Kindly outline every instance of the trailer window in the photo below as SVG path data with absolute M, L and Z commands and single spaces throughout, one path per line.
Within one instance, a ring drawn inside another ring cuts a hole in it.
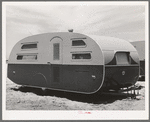
M 134 58 L 136 60 L 137 57 L 135 57 L 134 56 L 131 51 L 130 53 L 128 52 L 117 52 L 112 60 L 105 65 L 122 65 L 135 64 L 139 64 L 132 59 Z M 132 58 L 131 56 L 132 54 Z
M 129 59 L 129 53 L 123 52 L 117 52 L 116 54 L 117 64 L 130 64 Z
M 91 54 L 89 53 L 85 53 L 87 54 L 72 54 L 72 59 L 91 59 Z
M 37 55 L 18 55 L 17 58 L 17 60 L 37 60 Z
M 55 60 L 59 60 L 59 43 L 54 43 L 53 46 L 53 59 Z
M 72 42 L 72 46 L 86 46 L 85 42 L 82 40 L 73 40 Z
M 37 48 L 37 44 L 23 44 L 21 48 L 22 49 L 33 49 Z

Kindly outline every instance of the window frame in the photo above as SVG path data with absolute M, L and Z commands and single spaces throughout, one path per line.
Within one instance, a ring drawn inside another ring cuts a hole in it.
M 83 48 L 87 47 L 87 44 L 84 40 L 87 38 L 75 38 L 71 39 L 72 43 L 71 41 L 71 47 L 74 48 Z M 83 41 L 85 44 L 86 45 L 81 45 L 75 46 L 73 45 L 73 41 L 79 41 L 79 40 Z
M 21 43 L 21 51 L 22 50 L 37 50 L 38 48 L 38 43 L 39 42 L 23 42 L 25 43 Z M 23 46 L 26 45 L 30 45 L 31 44 L 36 44 L 37 46 L 36 48 L 30 48 L 22 49 Z
M 59 61 L 60 59 L 60 43 L 53 43 L 53 58 L 54 61 Z M 58 53 L 59 51 L 58 55 L 59 53 L 58 58 L 59 59 L 55 59 L 54 57 L 56 57 L 55 54 L 55 50 L 54 52 L 55 48 L 54 50 L 55 45 L 58 45 L 59 46 Z
M 71 52 L 71 61 L 76 62 L 84 61 L 87 62 L 92 60 L 92 51 L 87 51 L 89 52 L 85 51 L 86 52 L 82 51 L 84 52 Z M 89 59 L 73 59 L 72 56 L 73 58 L 73 54 L 90 54 L 91 58 Z
M 21 53 L 16 55 L 16 60 L 22 62 L 37 62 L 38 60 L 38 53 Z M 18 56 L 36 56 L 36 59 L 23 59 L 24 58 L 22 57 L 22 59 L 20 59 L 17 58 Z
M 130 59 L 131 61 L 130 57 L 130 53 L 128 52 L 116 52 L 115 56 L 116 60 L 116 65 L 130 65 L 131 63 L 131 62 Z M 120 60 L 119 62 L 120 58 L 119 55 L 116 54 L 120 54 L 119 53 L 125 54 L 127 59 L 127 63 L 123 64 L 125 63 L 121 64 L 123 63 L 120 64 Z

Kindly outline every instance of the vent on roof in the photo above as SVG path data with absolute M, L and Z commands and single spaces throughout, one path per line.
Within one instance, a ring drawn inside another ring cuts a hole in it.
M 73 32 L 73 29 L 68 29 L 69 32 Z

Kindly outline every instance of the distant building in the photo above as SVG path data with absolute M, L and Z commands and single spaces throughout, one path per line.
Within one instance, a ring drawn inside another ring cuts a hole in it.
M 139 55 L 140 63 L 140 75 L 139 80 L 145 80 L 145 41 L 134 41 L 136 42 L 131 42 L 131 43 L 136 49 Z
M 139 56 L 140 61 L 141 60 L 145 60 L 145 41 L 134 41 L 136 42 L 131 42 L 131 44 L 137 49 Z

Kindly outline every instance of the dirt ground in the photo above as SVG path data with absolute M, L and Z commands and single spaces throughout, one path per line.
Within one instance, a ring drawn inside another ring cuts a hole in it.
M 141 94 L 134 99 L 128 96 L 124 95 L 114 95 L 102 94 L 98 96 L 90 96 L 72 93 L 67 93 L 49 90 L 45 93 L 43 93 L 41 89 L 28 87 L 23 87 L 12 82 L 11 80 L 7 79 L 6 84 L 6 110 L 145 110 L 145 82 L 141 81 L 143 82 L 138 81 L 136 84 L 142 86 L 141 90 L 138 92 Z

